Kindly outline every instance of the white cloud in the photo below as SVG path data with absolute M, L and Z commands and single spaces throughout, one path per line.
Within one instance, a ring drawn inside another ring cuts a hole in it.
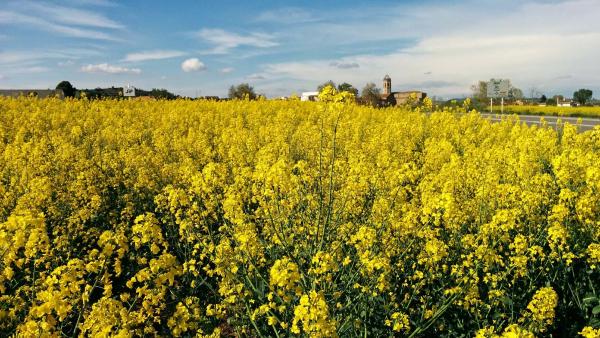
M 228 73 L 232 73 L 235 69 L 231 67 L 225 67 L 225 68 L 220 69 L 221 73 L 227 74 Z
M 80 68 L 82 72 L 91 73 L 99 73 L 120 74 L 141 74 L 141 70 L 138 68 L 128 68 L 120 66 L 111 65 L 106 63 L 99 64 L 89 64 Z
M 159 60 L 173 58 L 182 56 L 186 54 L 185 52 L 174 50 L 153 50 L 151 51 L 145 51 L 127 54 L 123 61 L 128 62 L 138 62 L 152 60 Z
M 279 44 L 274 41 L 274 36 L 262 33 L 251 33 L 247 35 L 242 35 L 220 29 L 203 29 L 193 35 L 215 46 L 214 48 L 205 54 L 228 54 L 233 49 L 242 46 L 261 48 L 266 48 L 278 46 Z
M 203 62 L 202 62 L 197 58 L 191 58 L 182 62 L 181 67 L 181 69 L 185 72 L 191 72 L 204 70 L 207 68 L 206 67 Z
M 0 80 L 4 80 L 5 78 L 5 76 L 1 74 L 0 75 Z

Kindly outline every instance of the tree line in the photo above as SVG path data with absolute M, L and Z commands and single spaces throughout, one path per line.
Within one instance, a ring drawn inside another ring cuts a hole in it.
M 123 97 L 123 88 L 121 87 L 100 88 L 90 89 L 77 89 L 68 81 L 61 81 L 56 87 L 57 90 L 62 90 L 64 97 L 82 97 L 84 96 L 91 99 L 114 98 Z M 154 88 L 149 91 L 136 88 L 136 96 L 144 96 L 159 99 L 173 99 L 181 97 L 172 93 L 165 89 Z

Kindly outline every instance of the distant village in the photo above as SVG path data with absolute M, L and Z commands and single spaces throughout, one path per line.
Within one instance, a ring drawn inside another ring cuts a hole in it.
M 216 96 L 187 97 L 174 94 L 165 89 L 159 89 L 145 90 L 129 86 L 91 89 L 76 89 L 67 81 L 62 81 L 53 89 L 0 89 L 0 96 L 14 97 L 25 96 L 33 96 L 41 98 L 53 97 L 62 98 L 68 97 L 93 99 L 112 98 L 161 99 L 173 99 L 180 98 L 193 100 L 197 99 L 221 101 L 240 98 L 257 99 L 266 96 L 254 93 L 254 88 L 246 83 L 230 87 L 228 98 Z M 599 105 L 599 101 L 592 99 L 592 90 L 582 89 L 574 93 L 573 99 L 568 99 L 561 95 L 550 97 L 532 91 L 529 98 L 525 98 L 521 90 L 511 86 L 509 80 L 497 80 L 492 79 L 488 82 L 481 81 L 471 87 L 473 93 L 471 98 L 475 108 L 486 108 L 490 99 L 502 97 L 503 103 L 515 105 L 532 105 L 543 106 L 550 105 L 564 107 L 584 105 Z M 331 85 L 339 91 L 348 91 L 353 93 L 358 103 L 378 107 L 386 107 L 420 103 L 428 96 L 426 92 L 420 90 L 398 91 L 392 91 L 392 78 L 386 74 L 383 79 L 381 89 L 373 83 L 367 84 L 360 94 L 356 88 L 346 82 L 337 86 L 333 81 L 329 81 L 319 86 L 316 91 L 303 92 L 299 95 L 293 94 L 287 97 L 275 98 L 280 100 L 299 99 L 303 101 L 318 101 L 320 90 L 327 85 Z M 506 84 L 506 92 L 502 95 L 494 94 L 489 90 L 495 80 Z M 446 100 L 435 97 L 431 97 L 435 105 L 442 106 L 454 102 L 462 103 L 465 98 L 461 98 Z

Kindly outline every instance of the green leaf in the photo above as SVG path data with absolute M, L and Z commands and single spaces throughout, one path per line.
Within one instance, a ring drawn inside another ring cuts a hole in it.
M 504 304 L 508 306 L 512 306 L 513 305 L 513 301 L 508 297 L 506 296 L 501 297 L 500 299 Z
M 597 306 L 592 309 L 592 313 L 595 315 L 599 314 L 600 312 L 600 305 Z

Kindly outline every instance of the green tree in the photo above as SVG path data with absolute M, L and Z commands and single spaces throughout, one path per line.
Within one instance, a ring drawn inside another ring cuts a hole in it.
M 339 84 L 337 88 L 339 92 L 343 92 L 345 91 L 351 93 L 356 97 L 358 96 L 358 89 L 355 88 L 355 87 L 348 83 L 344 82 L 345 83 Z
M 578 102 L 582 105 L 584 105 L 592 99 L 593 94 L 592 90 L 586 89 L 579 89 L 578 91 L 574 92 L 573 97 L 574 100 Z
M 247 83 L 243 83 L 236 86 L 231 86 L 229 90 L 229 94 L 228 95 L 230 99 L 248 99 L 253 100 L 257 98 L 257 94 L 255 93 L 254 88 Z
M 176 97 L 176 95 L 172 93 L 165 89 L 160 89 L 154 88 L 149 92 L 149 96 L 159 99 L 175 99 Z
M 381 90 L 373 83 L 367 83 L 361 92 L 361 101 L 366 104 L 370 105 L 374 107 L 378 106 L 380 104 L 381 96 Z
M 65 97 L 73 97 L 75 96 L 76 88 L 72 86 L 72 84 L 68 81 L 61 81 L 56 87 L 57 90 L 62 90 Z

